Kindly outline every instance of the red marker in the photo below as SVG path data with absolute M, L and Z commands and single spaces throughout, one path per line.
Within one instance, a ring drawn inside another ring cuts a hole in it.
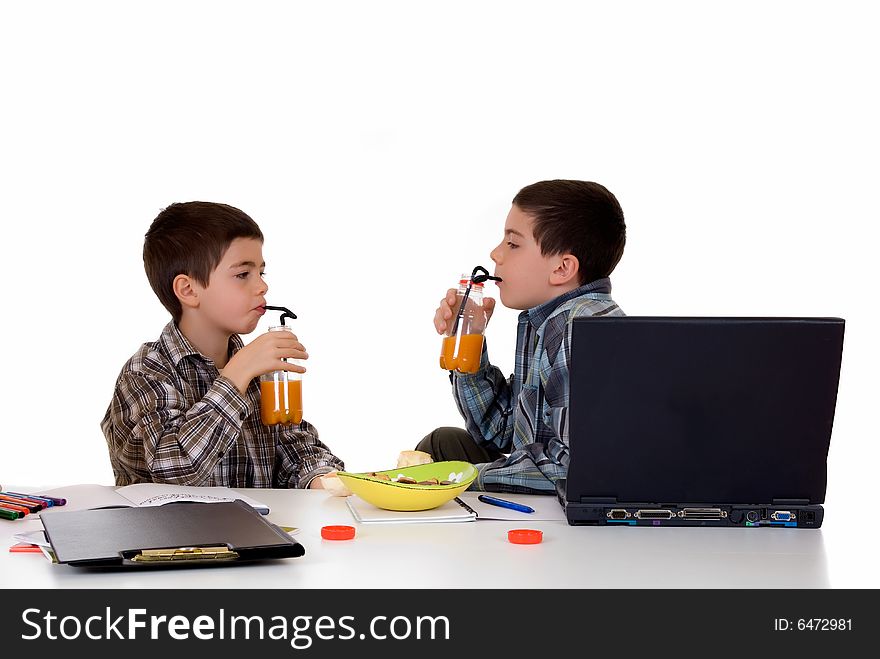
M 26 508 L 30 512 L 38 512 L 44 508 L 45 506 L 41 504 L 9 496 L 0 492 L 0 502 L 4 505 L 13 504 L 17 506 Z
M 30 510 L 24 507 L 15 504 L 4 502 L 0 502 L 0 510 L 6 511 L 15 512 L 19 514 L 19 516 L 24 516 L 30 513 Z
M 56 505 L 55 500 L 48 497 L 41 496 L 8 491 L 1 492 L 6 495 L 23 499 L 33 501 L 42 505 L 45 507 L 51 507 Z

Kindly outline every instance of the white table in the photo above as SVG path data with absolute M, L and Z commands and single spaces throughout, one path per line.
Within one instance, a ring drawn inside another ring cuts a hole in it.
M 525 526 L 521 523 L 483 520 L 460 523 L 381 525 L 356 525 L 342 499 L 317 490 L 243 490 L 271 506 L 270 521 L 301 529 L 294 537 L 306 548 L 305 557 L 229 568 L 220 567 L 186 570 L 96 571 L 49 563 L 41 554 L 9 553 L 13 533 L 41 528 L 39 520 L 0 521 L 0 586 L 7 588 L 452 588 L 466 587 L 487 588 L 812 588 L 878 586 L 875 563 L 859 565 L 873 554 L 873 543 L 869 546 L 856 535 L 859 525 L 828 524 L 820 530 L 765 528 L 754 529 L 573 527 L 562 521 L 532 521 L 526 526 L 544 531 L 544 541 L 536 546 L 512 545 L 507 540 L 507 529 Z M 356 539 L 349 541 L 321 540 L 320 528 L 331 523 L 357 526 Z M 829 564 L 841 567 L 836 578 L 829 577 Z

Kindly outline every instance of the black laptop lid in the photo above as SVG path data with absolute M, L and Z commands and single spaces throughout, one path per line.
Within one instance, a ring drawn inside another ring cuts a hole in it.
M 572 503 L 589 498 L 610 498 L 621 502 L 680 503 L 770 503 L 776 500 L 802 500 L 809 503 L 823 503 L 826 489 L 826 461 L 836 403 L 845 321 L 837 318 L 676 318 L 628 317 L 575 319 L 573 327 L 569 417 L 570 459 L 566 497 Z

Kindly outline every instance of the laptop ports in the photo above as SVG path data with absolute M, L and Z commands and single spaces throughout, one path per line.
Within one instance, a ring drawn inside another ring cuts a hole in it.
M 787 522 L 789 521 L 793 521 L 797 518 L 791 511 L 774 511 L 770 516 L 771 519 L 778 521 L 783 521 Z
M 630 513 L 624 509 L 613 509 L 608 511 L 606 515 L 609 519 L 616 520 L 622 520 L 631 517 Z
M 665 509 L 641 509 L 634 512 L 634 517 L 641 519 L 648 519 L 652 520 L 657 519 L 671 519 L 675 515 L 671 510 Z
M 719 508 L 684 508 L 677 514 L 684 519 L 701 520 L 705 520 L 722 519 L 727 517 L 727 512 Z

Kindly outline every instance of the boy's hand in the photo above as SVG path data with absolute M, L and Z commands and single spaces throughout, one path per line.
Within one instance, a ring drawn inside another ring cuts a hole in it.
M 454 323 L 454 317 L 458 311 L 458 303 L 457 289 L 450 288 L 447 292 L 445 298 L 442 299 L 439 306 L 435 312 L 434 319 L 435 328 L 439 334 L 444 334 Z M 490 297 L 483 297 L 483 307 L 486 313 L 486 323 L 492 315 L 496 301 Z
M 306 369 L 301 366 L 283 361 L 282 358 L 308 359 L 308 354 L 294 333 L 283 331 L 271 331 L 263 334 L 237 352 L 229 361 L 221 374 L 233 382 L 240 392 L 244 395 L 251 380 L 263 374 L 279 370 L 304 373 Z

